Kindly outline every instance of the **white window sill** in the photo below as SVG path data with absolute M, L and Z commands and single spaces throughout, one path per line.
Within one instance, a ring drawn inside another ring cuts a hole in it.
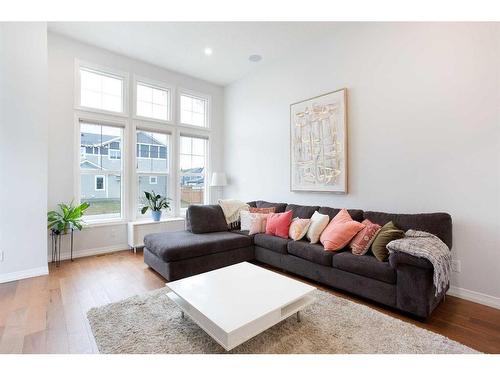
M 127 224 L 127 221 L 123 219 L 118 219 L 114 220 L 96 220 L 92 221 L 90 220 L 86 220 L 84 225 L 82 229 L 84 229 L 83 230 L 97 227 L 110 226 L 114 226 L 123 225 Z

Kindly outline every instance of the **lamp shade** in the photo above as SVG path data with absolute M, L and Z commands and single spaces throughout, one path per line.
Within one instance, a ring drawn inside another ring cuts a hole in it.
M 226 174 L 223 172 L 214 172 L 213 174 L 212 172 L 211 185 L 212 186 L 226 186 L 227 184 Z

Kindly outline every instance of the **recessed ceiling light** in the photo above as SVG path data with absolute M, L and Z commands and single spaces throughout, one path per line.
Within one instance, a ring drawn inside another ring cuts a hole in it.
M 262 60 L 262 56 L 258 54 L 253 54 L 249 56 L 249 60 L 252 62 L 258 62 Z
M 213 51 L 210 47 L 206 47 L 204 50 L 205 55 L 209 56 L 212 55 Z

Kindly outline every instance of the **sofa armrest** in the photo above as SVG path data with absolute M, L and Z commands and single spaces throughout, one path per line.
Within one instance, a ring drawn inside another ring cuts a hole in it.
M 413 266 L 418 268 L 427 269 L 433 269 L 433 265 L 425 258 L 421 258 L 408 254 L 396 251 L 390 252 L 389 261 L 392 268 L 397 269 L 399 264 L 403 264 Z

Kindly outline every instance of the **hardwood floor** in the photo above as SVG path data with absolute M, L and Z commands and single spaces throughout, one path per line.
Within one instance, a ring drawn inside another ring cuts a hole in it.
M 0 284 L 0 353 L 97 353 L 97 348 L 86 317 L 88 309 L 164 286 L 164 279 L 146 266 L 143 261 L 141 252 L 134 254 L 128 250 L 116 253 L 77 259 L 73 262 L 63 261 L 58 269 L 50 265 L 50 275 Z M 454 297 L 447 297 L 445 302 L 439 306 L 427 322 L 418 322 L 397 312 L 367 301 L 319 286 L 320 288 L 333 294 L 359 302 L 393 316 L 446 336 L 485 353 L 500 353 L 500 310 L 481 305 Z

